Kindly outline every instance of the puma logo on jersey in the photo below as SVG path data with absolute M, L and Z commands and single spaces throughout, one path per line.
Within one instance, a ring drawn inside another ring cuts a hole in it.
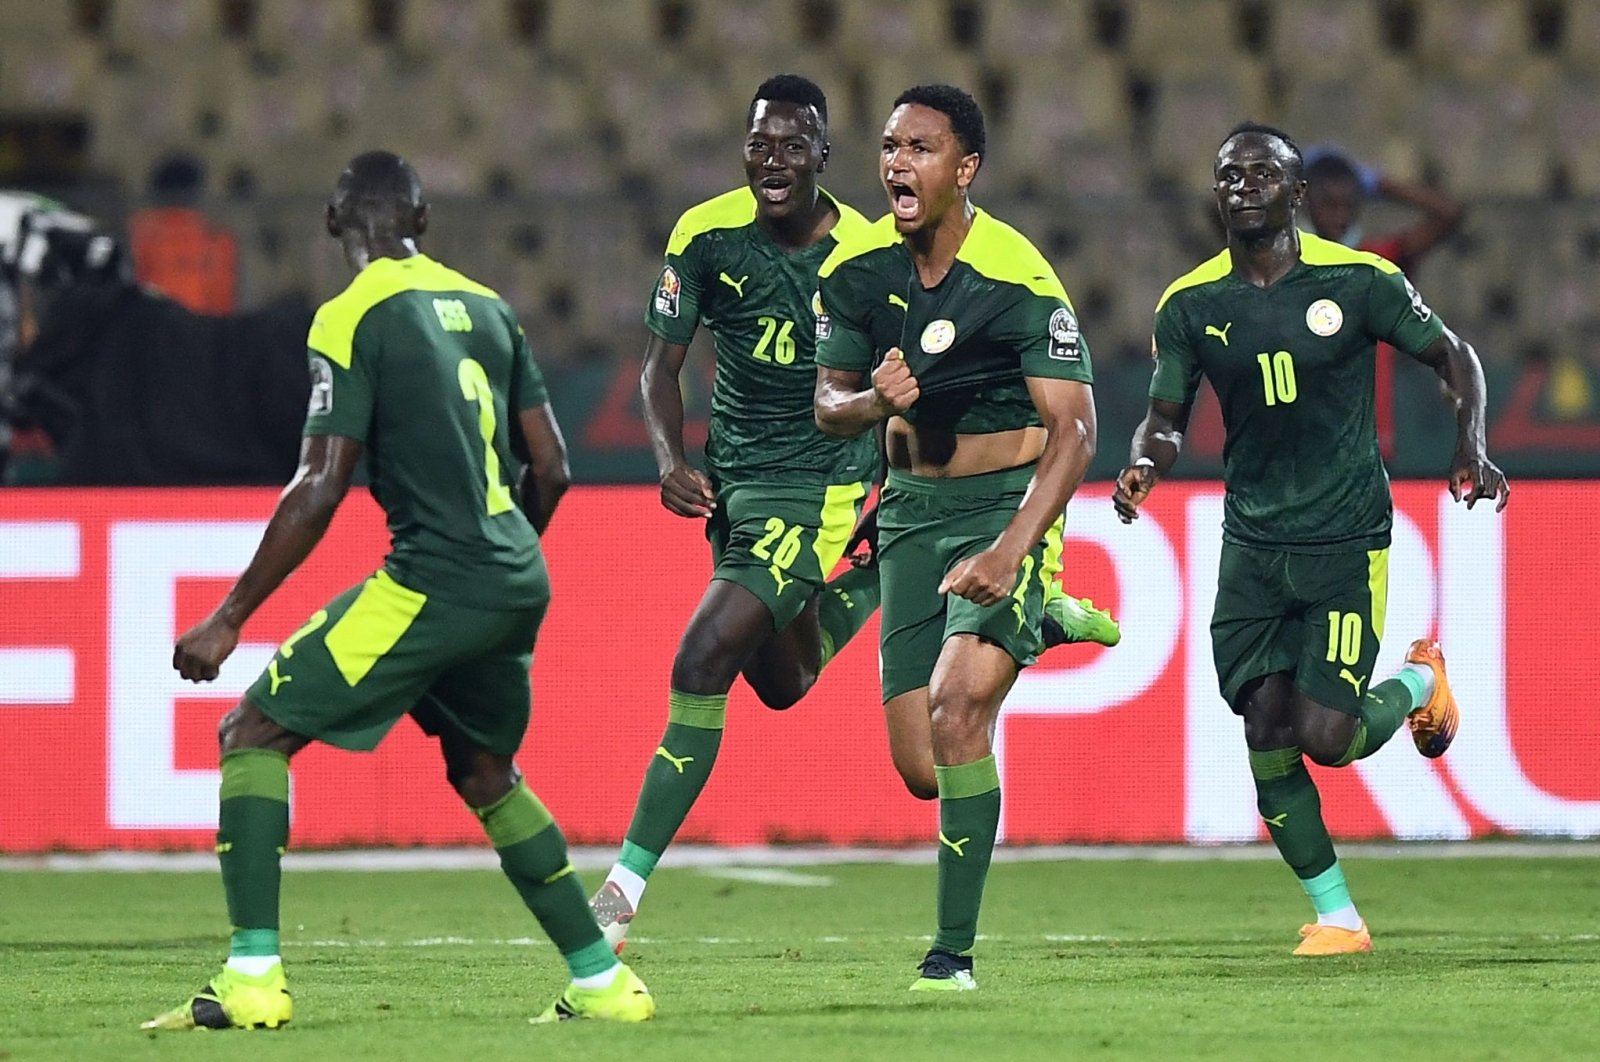
M 694 757 L 690 756 L 680 757 L 675 757 L 663 746 L 659 746 L 656 751 L 656 755 L 661 757 L 668 761 L 680 775 L 684 773 L 684 766 L 694 761 Z
M 740 278 L 736 281 L 730 277 L 728 273 L 724 272 L 719 274 L 719 279 L 734 289 L 739 297 L 743 298 L 743 287 L 749 278 L 748 274 Z
M 939 839 L 940 843 L 952 849 L 958 857 L 964 858 L 964 853 L 963 849 L 964 845 L 970 842 L 971 837 L 964 837 L 959 840 L 954 841 L 948 838 L 941 829 L 939 833 Z
M 1228 344 L 1228 331 L 1231 329 L 1233 322 L 1229 321 L 1223 328 L 1219 329 L 1211 325 L 1206 325 L 1204 329 L 1205 335 L 1218 337 L 1226 347 Z
M 1339 677 L 1351 684 L 1358 696 L 1362 695 L 1362 685 L 1367 681 L 1365 676 L 1358 678 L 1346 668 L 1342 668 L 1339 673 Z
M 1264 821 L 1270 826 L 1277 828 L 1282 828 L 1288 816 L 1289 812 L 1283 812 L 1276 816 L 1272 817 L 1267 817 L 1263 816 Z
M 897 306 L 903 311 L 908 311 L 908 304 L 906 300 L 897 295 L 891 293 L 887 297 L 887 301 L 893 306 Z
M 774 579 L 777 586 L 777 592 L 780 596 L 789 585 L 794 581 L 790 578 L 785 578 L 780 568 L 776 564 L 769 566 L 769 572 Z

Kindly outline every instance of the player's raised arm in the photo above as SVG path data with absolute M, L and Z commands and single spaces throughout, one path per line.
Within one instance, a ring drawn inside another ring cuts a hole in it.
M 1486 451 L 1486 383 L 1480 360 L 1474 348 L 1447 327 L 1441 335 L 1415 357 L 1433 369 L 1447 387 L 1456 410 L 1458 434 L 1449 474 L 1450 490 L 1457 501 L 1466 500 L 1469 510 L 1480 499 L 1495 499 L 1497 512 L 1503 510 L 1509 501 L 1510 487 L 1503 473 L 1489 458 Z
M 684 517 L 708 517 L 715 508 L 714 494 L 708 476 L 688 463 L 683 437 L 684 409 L 680 378 L 688 348 L 687 343 L 671 342 L 652 333 L 646 348 L 641 378 L 644 416 L 651 445 L 657 465 L 663 507 Z
M 1128 524 L 1138 517 L 1138 507 L 1149 495 L 1157 481 L 1166 475 L 1176 463 L 1192 409 L 1192 403 L 1151 398 L 1146 416 L 1136 428 L 1130 449 L 1129 464 L 1119 472 L 1113 497 L 1114 506 L 1121 521 Z
M 173 665 L 189 681 L 209 681 L 216 678 L 220 667 L 236 646 L 242 625 L 308 555 L 322 537 L 348 489 L 364 446 L 358 440 L 338 435 L 315 435 L 304 438 L 298 470 L 281 496 L 252 559 L 222 603 L 209 616 L 183 635 L 175 645 Z
M 827 434 L 840 437 L 856 436 L 889 417 L 908 411 L 920 396 L 919 386 L 898 348 L 893 348 L 866 381 L 864 372 L 819 366 L 815 396 L 815 416 L 818 427 Z M 863 388 L 863 382 L 870 382 L 870 386 Z

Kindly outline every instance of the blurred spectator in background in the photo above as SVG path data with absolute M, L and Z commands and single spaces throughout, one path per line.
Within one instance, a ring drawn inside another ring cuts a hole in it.
M 205 186 L 205 166 L 195 157 L 183 152 L 172 154 L 155 164 L 150 177 L 149 192 L 153 205 L 135 212 L 129 219 L 130 242 L 137 281 L 156 289 L 193 312 L 215 315 L 232 313 L 236 304 L 236 241 L 231 233 L 212 224 L 197 206 Z
M 1407 274 L 1413 274 L 1421 257 L 1457 230 L 1466 211 L 1461 203 L 1434 187 L 1397 180 L 1369 166 L 1362 165 L 1335 147 L 1319 144 L 1305 151 L 1306 210 L 1302 217 L 1308 219 L 1315 235 L 1382 256 L 1396 264 Z M 1379 343 L 1376 365 L 1376 417 L 1380 449 L 1386 460 L 1394 456 L 1393 348 Z M 1360 219 L 1364 202 L 1376 198 L 1406 206 L 1422 213 L 1420 219 L 1405 229 L 1382 235 L 1365 233 Z

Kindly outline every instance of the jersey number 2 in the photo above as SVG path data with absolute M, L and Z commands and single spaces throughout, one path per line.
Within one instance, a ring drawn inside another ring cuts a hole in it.
M 510 488 L 501 481 L 500 462 L 494 448 L 496 421 L 494 398 L 485 370 L 479 362 L 471 358 L 465 358 L 458 364 L 458 379 L 464 398 L 477 403 L 479 432 L 484 444 L 487 512 L 491 516 L 510 511 L 514 506 Z

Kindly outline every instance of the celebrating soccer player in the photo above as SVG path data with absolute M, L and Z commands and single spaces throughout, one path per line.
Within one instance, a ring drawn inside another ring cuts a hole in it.
M 1457 500 L 1508 502 L 1509 486 L 1485 453 L 1485 384 L 1477 354 L 1433 313 L 1395 264 L 1295 229 L 1306 188 L 1300 151 L 1285 133 L 1247 123 L 1227 135 L 1215 162 L 1215 195 L 1227 235 L 1227 249 L 1171 284 L 1157 306 L 1149 412 L 1132 439 L 1131 462 L 1118 476 L 1115 505 L 1126 523 L 1177 458 L 1200 378 L 1207 377 L 1220 399 L 1225 421 L 1225 513 L 1219 583 L 1211 631 L 1222 696 L 1242 718 L 1261 816 L 1316 909 L 1317 921 L 1303 927 L 1296 955 L 1325 955 L 1371 950 L 1369 930 L 1354 905 L 1320 812 L 1319 794 L 1302 760 L 1342 767 L 1377 751 L 1405 722 L 1421 755 L 1440 757 L 1455 735 L 1459 716 L 1436 641 L 1413 641 L 1400 673 L 1375 685 L 1370 680 L 1385 622 L 1392 501 L 1374 430 L 1374 345 L 1383 340 L 1434 369 L 1454 397 L 1459 431 L 1448 483 Z
M 236 646 L 242 625 L 320 541 L 365 451 L 373 495 L 386 511 L 394 548 L 373 577 L 333 599 L 284 642 L 264 672 L 220 725 L 221 777 L 218 850 L 233 936 L 227 965 L 197 996 L 144 1026 L 159 1029 L 279 1027 L 293 1016 L 279 946 L 280 856 L 289 842 L 288 759 L 313 740 L 352 750 L 371 750 L 407 712 L 439 741 L 448 780 L 484 825 L 508 877 L 567 962 L 573 983 L 536 1021 L 579 1017 L 641 1022 L 655 1013 L 647 988 L 608 948 L 572 872 L 563 835 L 513 763 L 530 715 L 530 653 L 551 595 L 539 538 L 568 482 L 565 449 L 539 373 L 511 310 L 495 293 L 417 251 L 428 216 L 413 168 L 389 152 L 356 157 L 340 177 L 325 221 L 357 275 L 345 291 L 318 309 L 308 339 L 312 387 L 299 470 L 280 500 L 251 563 L 216 610 L 177 641 L 173 663 L 186 680 L 210 681 Z M 514 416 L 532 458 L 516 496 L 508 418 Z
M 940 799 L 937 933 L 912 990 L 976 989 L 970 954 L 1000 814 L 1000 779 L 989 739 L 1004 696 L 1041 645 L 1047 593 L 1060 569 L 1063 510 L 1087 469 L 1096 442 L 1090 355 L 1067 295 L 1050 264 L 1020 233 L 972 205 L 968 193 L 985 155 L 984 119 L 972 96 L 949 85 L 908 89 L 896 100 L 883 135 L 880 173 L 892 212 L 830 256 L 821 268 L 815 415 L 825 432 L 852 439 L 885 420 L 888 470 L 878 517 L 878 563 L 883 595 L 881 650 L 882 691 L 894 759 L 910 787 Z

